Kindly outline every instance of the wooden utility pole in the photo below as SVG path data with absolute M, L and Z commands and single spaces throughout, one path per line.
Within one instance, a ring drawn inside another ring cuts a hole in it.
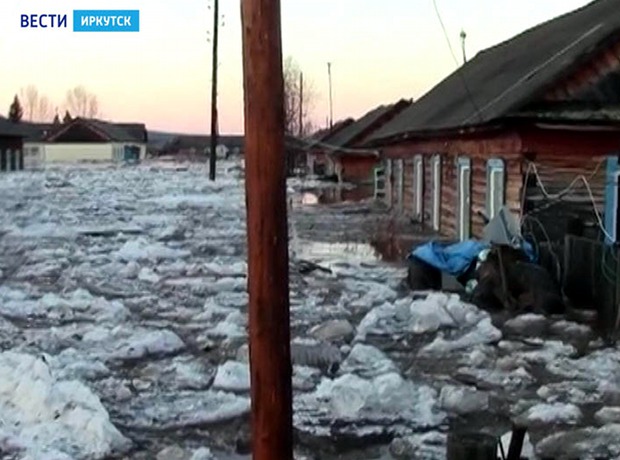
M 292 371 L 290 351 L 289 276 L 286 182 L 286 165 L 284 151 L 284 91 L 282 62 L 280 0 L 241 0 L 243 48 L 245 138 L 245 174 L 247 214 L 250 359 L 252 409 L 252 440 L 254 460 L 293 460 L 292 426 Z
M 216 176 L 216 157 L 217 153 L 216 149 L 218 144 L 217 119 L 218 115 L 217 110 L 217 81 L 218 47 L 219 12 L 219 0 L 214 0 L 213 37 L 212 66 L 212 78 L 211 111 L 211 128 L 210 151 L 210 158 L 209 177 L 211 181 L 214 181 Z
M 303 107 L 304 103 L 303 80 L 303 72 L 300 72 L 300 81 L 299 86 L 300 84 L 299 95 L 299 137 L 301 138 L 303 135 Z
M 333 107 L 332 86 L 332 79 L 331 66 L 331 62 L 327 63 L 328 68 L 328 72 L 329 94 L 329 128 L 332 129 L 333 127 Z

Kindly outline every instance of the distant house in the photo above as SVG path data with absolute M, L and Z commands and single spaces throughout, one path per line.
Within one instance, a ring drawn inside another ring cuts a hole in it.
M 146 128 L 144 124 L 132 123 L 115 123 L 94 119 L 76 118 L 44 138 L 44 142 L 40 145 L 44 150 L 43 156 L 46 163 L 96 161 L 134 161 L 144 159 L 146 155 L 146 146 L 148 139 Z
M 46 138 L 52 134 L 56 130 L 63 126 L 45 123 L 19 122 L 25 134 L 24 145 L 24 169 L 36 169 L 42 167 L 45 163 L 45 154 Z
M 334 124 L 332 128 L 318 131 L 310 138 L 312 145 L 307 155 L 308 173 L 321 176 L 330 176 L 335 174 L 335 163 L 327 155 L 327 150 L 326 146 L 328 146 L 331 138 L 355 122 L 354 118 L 347 118 Z
M 381 190 L 394 213 L 411 217 L 452 238 L 461 239 L 482 235 L 484 222 L 481 213 L 492 218 L 503 205 L 520 215 L 537 219 L 552 240 L 563 237 L 569 222 L 579 221 L 594 238 L 600 236 L 599 216 L 604 215 L 606 198 L 617 196 L 618 156 L 620 149 L 620 17 L 618 0 L 598 0 L 582 8 L 537 26 L 505 42 L 481 52 L 370 137 L 364 146 L 381 150 L 387 178 L 385 189 Z M 608 216 L 608 230 L 616 235 L 613 220 Z M 547 238 L 538 230 L 539 238 Z
M 284 142 L 286 161 L 287 177 L 303 175 L 307 173 L 306 169 L 307 165 L 307 156 L 309 141 L 292 135 L 285 135 Z
M 0 118 L 0 172 L 11 171 L 23 169 L 23 140 L 25 136 L 19 125 L 4 118 Z
M 207 157 L 210 155 L 211 143 L 211 137 L 199 135 L 177 135 L 167 142 L 161 149 L 160 154 L 164 155 L 198 157 Z M 232 155 L 239 155 L 243 154 L 243 135 L 223 135 L 218 137 L 218 144 L 216 148 L 216 153 L 218 158 L 226 158 Z
M 401 100 L 393 104 L 379 106 L 370 111 L 354 122 L 339 130 L 331 136 L 324 147 L 324 151 L 334 167 L 334 171 L 340 181 L 362 184 L 369 184 L 374 183 L 374 169 L 379 163 L 379 153 L 375 150 L 365 149 L 361 147 L 373 132 L 379 129 L 411 105 L 412 100 Z

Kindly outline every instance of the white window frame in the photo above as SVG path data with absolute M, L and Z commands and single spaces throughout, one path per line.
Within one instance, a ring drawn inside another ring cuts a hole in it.
M 506 172 L 504 160 L 497 158 L 492 158 L 487 161 L 487 172 L 486 207 L 485 211 L 489 220 L 493 219 L 498 211 L 505 205 Z M 501 177 L 502 195 L 501 202 L 498 206 L 495 202 L 496 191 L 495 188 L 497 184 L 495 178 Z
M 396 162 L 396 178 L 398 186 L 397 187 L 397 201 L 398 211 L 401 212 L 403 211 L 404 185 L 404 160 L 399 158 Z
M 386 186 L 385 167 L 374 168 L 374 199 L 376 200 L 381 198 L 384 199 L 386 198 Z
M 424 202 L 424 198 L 423 194 L 424 190 L 424 161 L 422 155 L 415 155 L 413 163 L 413 186 L 412 188 L 413 192 L 414 218 L 419 221 L 423 221 Z
M 457 196 L 457 235 L 460 241 L 464 241 L 470 238 L 471 234 L 471 160 L 466 157 L 459 157 L 457 161 L 457 183 L 458 187 Z M 466 180 L 464 180 L 466 173 L 469 173 Z
M 441 156 L 438 154 L 432 157 L 431 161 L 433 201 L 433 211 L 432 220 L 433 230 L 440 231 L 441 225 L 441 189 L 442 183 L 441 179 L 442 167 Z
M 391 208 L 393 203 L 393 160 L 389 159 L 386 160 L 385 177 L 386 194 L 387 202 L 387 206 Z

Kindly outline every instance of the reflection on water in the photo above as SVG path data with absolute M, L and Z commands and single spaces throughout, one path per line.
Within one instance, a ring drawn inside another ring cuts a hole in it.
M 301 200 L 303 205 L 333 204 L 345 202 L 358 202 L 373 197 L 374 193 L 374 189 L 373 186 L 367 185 L 353 187 L 337 186 L 307 190 L 303 193 Z
M 301 196 L 301 201 L 303 205 L 314 205 L 319 204 L 319 198 L 317 194 L 313 193 L 303 193 L 302 198 Z
M 297 256 L 303 259 L 313 259 L 337 261 L 335 260 L 351 262 L 353 261 L 360 262 L 369 262 L 381 260 L 383 258 L 372 245 L 363 243 L 345 242 L 330 242 L 299 241 L 295 252 Z

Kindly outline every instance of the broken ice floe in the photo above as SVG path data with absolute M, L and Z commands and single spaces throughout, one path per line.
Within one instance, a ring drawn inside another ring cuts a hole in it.
M 607 459 L 620 458 L 620 424 L 609 424 L 599 428 L 588 428 L 578 429 L 556 433 L 544 439 L 536 445 L 536 452 L 539 458 L 579 458 L 588 459 L 603 458 Z
M 489 315 L 473 305 L 462 302 L 458 296 L 439 293 L 432 293 L 420 300 L 402 299 L 392 303 L 386 303 L 371 310 L 363 319 L 357 329 L 356 341 L 364 341 L 370 335 L 378 335 L 394 337 L 404 336 L 408 334 L 425 334 L 451 330 L 454 334 L 449 334 L 448 338 L 440 332 L 436 339 L 421 351 L 425 353 L 442 353 L 469 348 L 477 345 L 498 342 L 501 338 L 501 332 L 492 325 Z
M 440 425 L 444 420 L 445 415 L 437 408 L 437 392 L 432 388 L 405 380 L 398 373 L 392 372 L 367 379 L 351 374 L 345 374 L 333 380 L 324 378 L 314 392 L 295 396 L 295 427 L 299 430 L 315 436 L 343 436 L 361 439 L 370 436 L 382 436 L 405 435 L 417 431 L 430 430 Z
M 126 423 L 135 428 L 165 430 L 192 427 L 206 426 L 232 420 L 250 413 L 250 401 L 248 397 L 235 395 L 230 393 L 208 390 L 195 392 L 171 392 L 141 395 L 133 399 L 121 408 L 122 416 Z
M 310 435 L 320 437 L 330 435 L 359 439 L 378 436 L 390 438 L 395 435 L 406 435 L 416 431 L 427 431 L 437 427 L 444 421 L 445 415 L 440 409 L 437 402 L 437 392 L 431 387 L 404 379 L 398 372 L 396 365 L 378 349 L 368 345 L 356 344 L 342 364 L 338 372 L 339 376 L 334 378 L 323 378 L 314 392 L 297 395 L 294 400 L 295 412 L 295 425 L 297 429 Z
M 250 388 L 250 372 L 248 364 L 234 361 L 227 361 L 218 368 L 212 388 L 218 390 L 237 392 L 249 392 Z
M 2 444 L 11 444 L 24 455 L 39 458 L 56 453 L 62 453 L 72 457 L 100 459 L 113 453 L 127 450 L 131 444 L 111 423 L 107 412 L 97 397 L 80 382 L 73 380 L 58 380 L 52 373 L 48 365 L 42 359 L 29 355 L 10 352 L 0 354 L 0 409 L 2 423 L 0 427 L 0 436 Z
M 173 260 L 185 258 L 191 256 L 191 252 L 186 250 L 174 249 L 167 246 L 161 243 L 154 243 L 150 244 L 145 238 L 138 238 L 138 239 L 126 242 L 117 252 L 116 257 L 120 260 L 127 262 L 148 260 L 155 261 L 169 259 Z

